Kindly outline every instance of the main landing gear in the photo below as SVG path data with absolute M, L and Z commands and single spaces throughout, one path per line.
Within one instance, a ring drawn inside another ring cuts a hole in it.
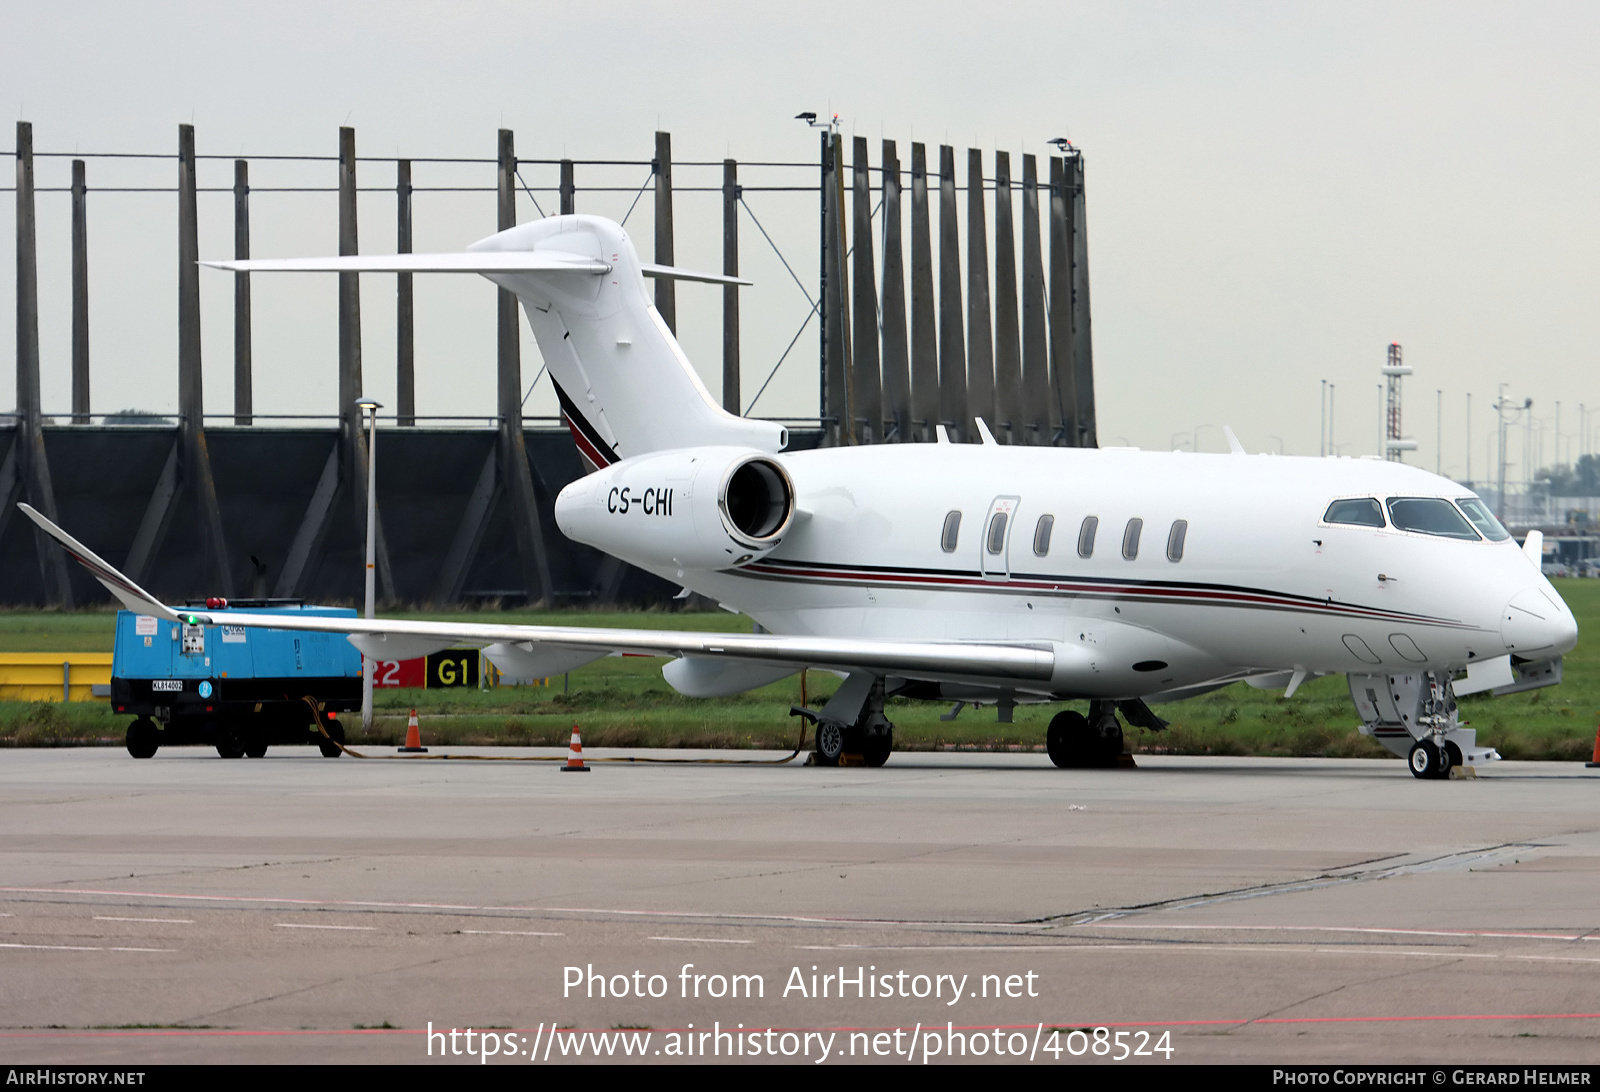
M 1091 701 L 1089 717 L 1072 710 L 1060 712 L 1052 719 L 1047 730 L 1047 752 L 1054 765 L 1060 768 L 1110 768 L 1118 765 L 1124 748 L 1123 730 L 1116 714 L 1116 703 L 1109 701 Z
M 815 765 L 834 766 L 858 762 L 870 767 L 881 767 L 888 759 L 893 749 L 893 726 L 884 715 L 885 694 L 883 680 L 867 674 L 852 673 L 820 712 L 796 706 L 791 708 L 791 715 L 801 716 L 814 725 L 816 744 L 814 759 Z

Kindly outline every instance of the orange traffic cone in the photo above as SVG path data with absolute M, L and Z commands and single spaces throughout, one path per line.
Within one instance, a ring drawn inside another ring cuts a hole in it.
M 414 707 L 410 713 L 407 730 L 405 746 L 396 749 L 400 752 L 411 753 L 426 753 L 428 749 L 421 745 L 417 711 Z
M 562 772 L 589 772 L 589 768 L 584 763 L 582 755 L 582 745 L 578 726 L 574 724 L 573 730 L 569 748 L 569 755 L 566 765 L 562 768 Z
M 1597 726 L 1596 738 L 1591 762 L 1586 763 L 1586 767 L 1591 768 L 1595 768 L 1600 767 L 1600 725 Z

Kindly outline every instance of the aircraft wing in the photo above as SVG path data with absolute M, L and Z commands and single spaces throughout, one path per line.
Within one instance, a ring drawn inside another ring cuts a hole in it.
M 499 644 L 601 655 L 614 651 L 656 656 L 697 656 L 778 665 L 867 671 L 923 679 L 1012 679 L 1039 684 L 1049 682 L 1055 670 L 1056 653 L 1048 642 L 937 642 L 655 630 L 295 616 L 291 614 L 254 614 L 233 609 L 223 613 L 164 605 L 28 504 L 18 506 L 131 611 L 193 625 L 220 624 L 350 635 L 353 644 L 375 659 L 404 659 L 457 644 Z

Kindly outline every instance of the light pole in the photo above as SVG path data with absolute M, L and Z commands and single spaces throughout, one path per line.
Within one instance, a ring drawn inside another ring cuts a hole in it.
M 1326 456 L 1327 452 L 1328 397 L 1328 381 L 1324 378 L 1321 382 L 1321 400 L 1319 412 L 1319 457 Z
M 382 405 L 372 398 L 361 398 L 355 404 L 368 419 L 366 540 L 365 553 L 364 617 L 371 620 L 375 617 L 375 442 L 377 411 Z M 362 676 L 362 725 L 364 733 L 371 731 L 373 719 L 373 693 L 376 661 L 364 654 Z
M 1499 517 L 1501 522 L 1505 523 L 1506 500 L 1505 487 L 1507 456 L 1506 448 L 1508 424 L 1517 422 L 1524 411 L 1531 409 L 1533 399 L 1527 398 L 1520 406 L 1506 401 L 1504 390 L 1508 384 L 1499 384 L 1498 395 L 1495 405 L 1498 429 L 1498 491 Z M 1508 409 L 1512 410 L 1513 415 L 1509 423 L 1504 413 Z
M 1191 449 L 1194 453 L 1198 451 L 1198 438 L 1200 430 L 1207 427 L 1214 427 L 1209 424 L 1202 424 L 1194 427 L 1191 434 Z

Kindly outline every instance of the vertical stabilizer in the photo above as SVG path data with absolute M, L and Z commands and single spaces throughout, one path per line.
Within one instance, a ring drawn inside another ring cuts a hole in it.
M 583 458 L 597 469 L 623 458 L 666 449 L 707 445 L 739 445 L 776 453 L 786 445 L 786 430 L 779 425 L 736 417 L 723 409 L 707 390 L 653 304 L 645 284 L 645 271 L 660 272 L 641 263 L 630 238 L 619 225 L 601 218 L 571 214 L 521 225 L 474 244 L 471 253 L 549 251 L 595 259 L 610 267 L 607 273 L 580 275 L 557 271 L 484 272 L 486 277 L 519 296 L 555 385 L 562 410 Z

